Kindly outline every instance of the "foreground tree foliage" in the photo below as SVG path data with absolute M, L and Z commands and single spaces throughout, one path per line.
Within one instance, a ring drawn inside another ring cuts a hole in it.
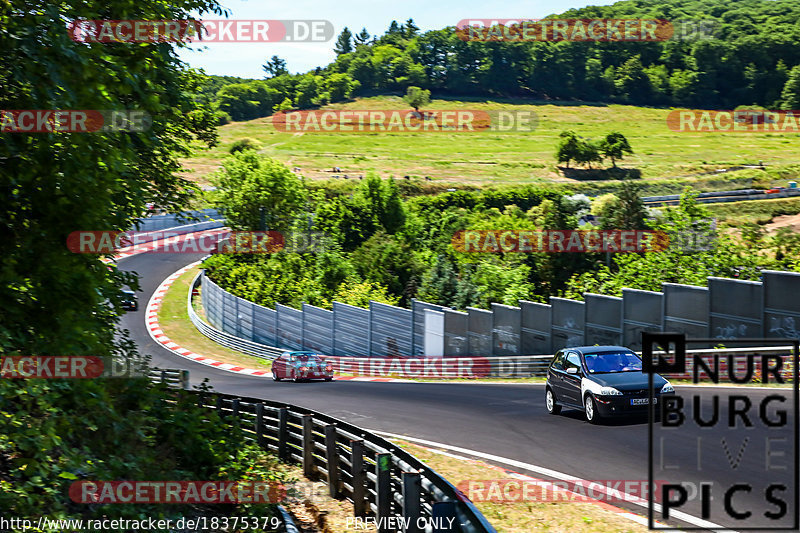
M 140 110 L 152 117 L 152 126 L 144 132 L 70 133 L 0 133 L 0 315 L 0 356 L 29 355 L 135 356 L 133 346 L 116 330 L 122 285 L 139 286 L 136 279 L 102 263 L 96 256 L 69 253 L 65 242 L 72 231 L 129 229 L 148 201 L 172 211 L 185 208 L 195 189 L 177 173 L 192 139 L 216 143 L 214 113 L 193 99 L 202 78 L 179 61 L 171 44 L 75 43 L 69 38 L 65 21 L 76 19 L 187 19 L 190 13 L 224 15 L 216 1 L 196 0 L 85 3 L 77 0 L 50 2 L 17 0 L 0 2 L 0 110 Z M 269 476 L 270 465 L 241 444 L 238 436 L 213 420 L 204 423 L 201 412 L 182 399 L 176 406 L 166 404 L 167 392 L 139 380 L 46 380 L 0 379 L 0 507 L 5 517 L 126 517 L 231 514 L 231 509 L 177 509 L 164 506 L 84 505 L 71 502 L 67 491 L 72 480 L 139 480 L 222 479 L 247 475 L 245 466 L 257 461 L 256 476 Z

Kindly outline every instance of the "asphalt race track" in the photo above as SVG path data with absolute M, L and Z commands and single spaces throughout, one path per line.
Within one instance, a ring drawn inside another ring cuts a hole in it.
M 365 428 L 401 434 L 517 460 L 588 480 L 648 480 L 648 425 L 646 420 L 624 420 L 598 426 L 588 424 L 580 412 L 564 410 L 560 416 L 547 415 L 542 385 L 348 382 L 276 383 L 269 378 L 242 376 L 208 367 L 181 357 L 151 341 L 144 324 L 145 305 L 158 284 L 181 267 L 200 259 L 201 255 L 143 254 L 119 260 L 119 268 L 138 272 L 143 292 L 138 294 L 139 311 L 126 313 L 121 322 L 143 353 L 151 354 L 156 367 L 189 369 L 192 383 L 199 384 L 206 376 L 217 391 L 283 401 L 327 413 Z M 790 440 L 772 447 L 776 451 L 786 451 L 785 457 L 773 456 L 772 464 L 789 465 L 783 470 L 766 470 L 765 445 L 766 431 L 757 421 L 759 400 L 771 392 L 759 389 L 746 391 L 753 402 L 755 427 L 731 433 L 727 428 L 681 428 L 680 433 L 657 429 L 657 436 L 665 435 L 664 464 L 681 466 L 681 470 L 667 477 L 655 475 L 656 479 L 692 481 L 698 484 L 713 480 L 710 520 L 733 528 L 734 520 L 724 520 L 720 514 L 724 490 L 736 483 L 753 483 L 753 492 L 737 492 L 732 501 L 737 509 L 754 511 L 750 519 L 761 528 L 771 524 L 761 515 L 765 511 L 777 511 L 777 507 L 767 502 L 760 481 L 782 477 L 788 491 L 777 494 L 788 503 L 789 517 L 779 522 L 786 528 L 796 508 L 797 492 L 794 487 L 792 433 L 785 428 L 778 435 Z M 711 390 L 678 388 L 680 395 L 699 394 L 705 408 L 710 407 Z M 701 514 L 700 499 L 694 499 L 678 509 L 699 518 Z M 697 473 L 698 437 L 702 437 L 702 471 Z M 632 504 L 618 504 L 645 516 L 646 508 Z M 510 469 L 542 478 L 542 474 L 516 467 Z M 789 423 L 797 422 L 788 404 Z M 719 421 L 727 426 L 726 408 Z M 669 521 L 679 527 L 693 524 Z M 723 397 L 732 389 L 722 389 Z M 741 448 L 746 436 L 749 443 Z

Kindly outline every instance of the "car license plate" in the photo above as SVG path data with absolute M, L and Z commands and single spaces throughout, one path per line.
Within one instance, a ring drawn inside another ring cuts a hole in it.
M 637 398 L 635 399 L 631 399 L 631 405 L 648 405 L 649 401 L 649 398 Z M 652 403 L 656 404 L 657 402 L 657 398 L 654 398 L 654 402 Z

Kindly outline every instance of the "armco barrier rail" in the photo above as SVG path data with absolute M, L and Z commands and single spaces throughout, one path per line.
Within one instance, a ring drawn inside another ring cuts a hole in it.
M 218 210 L 214 209 L 204 209 L 177 214 L 169 214 L 153 215 L 139 219 L 132 230 L 142 233 L 157 231 L 196 224 L 211 221 L 224 221 L 224 218 Z M 190 220 L 193 218 L 198 220 Z
M 175 214 L 165 215 L 157 215 L 140 219 L 136 222 L 130 231 L 136 234 L 135 239 L 136 244 L 142 244 L 156 240 L 197 232 L 225 227 L 225 220 L 217 210 L 207 209 L 184 213 L 184 217 L 196 217 L 198 221 L 189 221 Z
M 774 192 L 770 193 L 765 190 L 755 189 L 748 189 L 729 191 L 706 192 L 698 194 L 697 203 L 717 203 L 732 202 L 748 200 L 764 200 L 800 196 L 800 189 L 787 188 Z M 645 197 L 641 198 L 644 204 L 649 205 L 677 205 L 681 195 L 675 194 L 673 195 L 668 195 Z
M 187 390 L 190 390 L 189 374 L 189 370 L 162 369 L 154 367 L 154 368 L 149 369 L 148 378 L 152 381 L 169 384 L 167 385 Z
M 171 387 L 190 390 L 189 371 L 185 370 L 151 368 L 148 373 L 148 377 L 151 381 L 165 383 Z M 295 524 L 291 515 L 283 507 L 278 505 L 279 517 L 282 523 L 284 533 L 299 533 L 299 530 Z
M 384 521 L 379 533 L 436 533 L 446 531 L 450 533 L 495 533 L 495 529 L 469 500 L 442 476 L 401 448 L 383 438 L 336 418 L 308 409 L 268 400 L 196 391 L 199 406 L 217 411 L 221 418 L 231 424 L 238 424 L 245 434 L 245 439 L 277 454 L 280 459 L 302 464 L 305 478 L 325 480 L 332 498 L 351 500 L 356 517 L 373 516 L 377 518 L 402 517 L 410 520 L 411 527 L 405 530 L 388 527 L 391 523 Z M 188 387 L 188 371 L 155 369 L 152 378 L 183 388 Z M 438 520 L 446 527 L 433 527 Z M 424 522 L 426 527 L 416 528 Z

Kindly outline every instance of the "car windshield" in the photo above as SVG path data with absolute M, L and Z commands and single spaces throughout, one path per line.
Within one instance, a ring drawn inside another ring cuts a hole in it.
M 642 372 L 642 363 L 640 358 L 633 352 L 602 352 L 604 353 L 585 354 L 584 357 L 587 369 L 591 373 Z
M 305 362 L 309 362 L 309 361 L 317 363 L 321 362 L 319 357 L 315 355 L 305 354 L 300 354 L 291 356 L 291 361 Z

